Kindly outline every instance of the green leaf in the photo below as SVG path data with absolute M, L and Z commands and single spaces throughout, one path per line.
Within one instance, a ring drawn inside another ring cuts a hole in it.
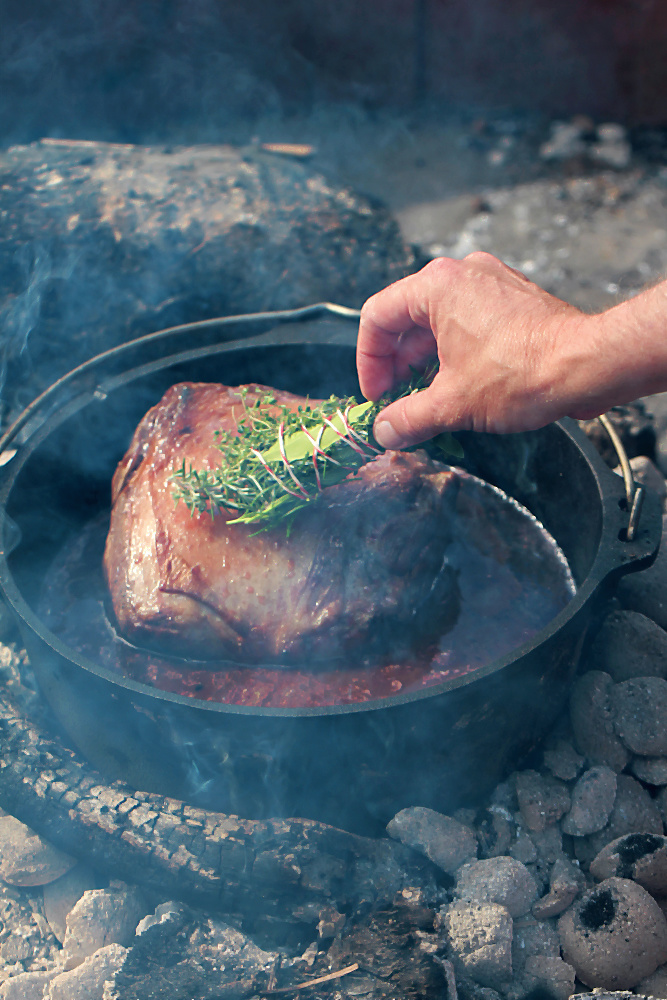
M 234 515 L 227 523 L 258 524 L 260 531 L 283 519 L 290 526 L 295 513 L 317 500 L 323 490 L 342 481 L 379 453 L 372 435 L 373 422 L 378 413 L 391 399 L 359 403 L 353 398 L 341 399 L 334 396 L 313 406 L 306 402 L 293 412 L 283 405 L 275 412 L 276 398 L 270 391 L 248 404 L 248 389 L 240 389 L 243 413 L 237 423 L 237 432 L 216 431 L 216 445 L 221 453 L 221 463 L 215 470 L 198 472 L 184 463 L 170 475 L 176 502 L 183 500 L 191 513 L 208 511 L 213 517 L 218 509 Z M 463 454 L 459 444 L 450 434 L 441 434 L 432 442 L 442 454 L 461 458 Z M 413 378 L 410 385 L 392 398 L 399 398 L 424 388 L 432 379 L 433 372 Z
M 460 443 L 455 439 L 451 433 L 447 432 L 443 432 L 432 439 L 432 445 L 444 456 L 448 456 L 461 460 L 464 456 L 464 451 Z

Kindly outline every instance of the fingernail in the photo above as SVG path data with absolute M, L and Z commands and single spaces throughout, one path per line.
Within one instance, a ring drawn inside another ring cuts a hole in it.
M 382 447 L 389 450 L 397 450 L 402 446 L 403 442 L 390 422 L 385 419 L 381 419 L 375 422 L 373 433 L 378 444 Z

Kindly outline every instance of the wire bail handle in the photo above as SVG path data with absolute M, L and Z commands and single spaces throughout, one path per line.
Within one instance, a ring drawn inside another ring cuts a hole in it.
M 601 414 L 598 418 L 608 435 L 616 452 L 622 472 L 625 487 L 627 506 L 629 513 L 628 525 L 626 531 L 625 540 L 631 542 L 635 540 L 645 493 L 644 488 L 635 484 L 630 462 L 621 439 L 607 414 Z

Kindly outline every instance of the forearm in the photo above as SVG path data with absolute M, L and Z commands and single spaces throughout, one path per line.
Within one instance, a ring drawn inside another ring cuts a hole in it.
M 641 396 L 667 390 L 667 280 L 598 315 L 598 335 L 604 390 L 604 404 L 599 412 L 615 404 L 628 402 Z

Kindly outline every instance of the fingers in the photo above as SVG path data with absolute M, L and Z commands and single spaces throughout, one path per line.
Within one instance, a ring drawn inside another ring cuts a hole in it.
M 413 275 L 399 281 L 369 299 L 362 308 L 357 346 L 357 367 L 361 389 L 366 398 L 375 400 L 391 388 L 397 378 L 403 377 L 404 371 L 412 363 L 418 363 L 419 357 L 432 353 L 435 345 L 428 318 L 428 310 L 424 308 L 423 297 L 417 277 Z M 423 345 L 426 338 L 430 342 L 431 350 L 426 352 Z M 414 345 L 409 344 L 415 334 L 417 338 Z
M 381 411 L 374 425 L 374 435 L 378 443 L 383 447 L 390 450 L 397 450 L 413 446 L 431 438 L 442 431 L 450 429 L 460 429 L 461 419 L 452 419 L 443 403 L 436 380 L 429 388 L 396 401 Z

